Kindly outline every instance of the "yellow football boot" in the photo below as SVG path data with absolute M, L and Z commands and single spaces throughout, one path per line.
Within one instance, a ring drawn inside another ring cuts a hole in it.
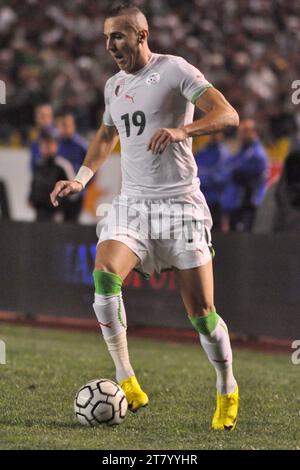
M 133 376 L 119 382 L 120 387 L 122 388 L 125 394 L 128 403 L 128 407 L 132 412 L 136 412 L 139 408 L 147 406 L 149 402 L 149 399 L 147 395 L 141 388 L 135 376 Z
M 216 403 L 216 408 L 215 413 L 213 417 L 212 424 L 212 428 L 216 430 L 225 430 L 232 431 L 235 429 L 237 422 L 238 409 L 239 401 L 239 393 L 238 386 L 234 392 L 229 394 L 221 395 L 217 390 Z

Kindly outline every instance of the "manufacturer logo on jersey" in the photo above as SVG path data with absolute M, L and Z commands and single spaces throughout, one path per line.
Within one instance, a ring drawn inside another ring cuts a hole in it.
M 125 99 L 126 99 L 132 103 L 134 103 L 134 98 L 135 94 L 132 95 L 132 96 L 128 94 L 125 95 Z
M 116 96 L 119 96 L 122 92 L 124 88 L 125 83 L 125 79 L 121 79 L 117 81 L 116 86 L 114 92 Z
M 155 72 L 152 72 L 146 79 L 147 86 L 148 85 L 153 85 L 157 84 L 160 80 L 160 74 Z

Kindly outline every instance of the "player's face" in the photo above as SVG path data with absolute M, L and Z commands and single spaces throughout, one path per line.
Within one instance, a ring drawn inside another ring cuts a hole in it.
M 120 69 L 128 73 L 136 71 L 138 69 L 139 49 L 138 35 L 136 31 L 128 27 L 128 23 L 124 17 L 117 17 L 115 18 L 108 18 L 104 24 L 104 35 L 106 42 L 106 48 L 112 56 Z

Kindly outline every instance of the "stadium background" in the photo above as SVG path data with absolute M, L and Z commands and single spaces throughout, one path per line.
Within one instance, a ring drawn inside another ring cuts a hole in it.
M 1 262 L 0 307 L 2 321 L 84 329 L 96 328 L 91 305 L 93 296 L 92 273 L 96 239 L 95 226 L 95 211 L 99 202 L 109 202 L 120 189 L 119 148 L 108 160 L 86 192 L 80 225 L 36 223 L 27 201 L 31 175 L 30 170 L 29 142 L 35 138 L 34 109 L 39 103 L 50 102 L 56 113 L 67 110 L 75 115 L 79 132 L 90 139 L 101 120 L 103 109 L 103 90 L 105 82 L 116 70 L 101 38 L 104 13 L 111 2 L 82 1 L 62 2 L 42 0 L 0 2 L 0 79 L 6 84 L 6 104 L 0 104 L 0 179 L 5 183 L 11 220 L 0 218 L 0 250 Z M 199 0 L 182 2 L 178 0 L 136 1 L 144 10 L 150 22 L 150 48 L 156 52 L 181 55 L 199 68 L 236 108 L 242 118 L 254 118 L 269 158 L 269 184 L 280 175 L 283 163 L 290 149 L 299 143 L 300 123 L 299 107 L 292 103 L 292 82 L 300 78 L 300 5 L 298 1 L 268 0 Z M 299 317 L 300 241 L 296 234 L 271 234 L 267 235 L 220 233 L 214 236 L 217 255 L 215 260 L 217 305 L 230 327 L 236 345 L 243 343 L 256 347 L 266 346 L 292 354 L 291 343 L 299 336 L 300 322 Z M 172 274 L 166 273 L 160 276 L 154 275 L 148 284 L 133 273 L 127 280 L 124 296 L 127 303 L 129 324 L 135 332 L 154 337 L 167 335 L 169 339 L 197 339 L 185 318 Z M 237 147 L 236 134 L 228 134 L 227 143 L 233 150 Z M 195 152 L 206 143 L 206 138 L 196 138 L 193 143 Z

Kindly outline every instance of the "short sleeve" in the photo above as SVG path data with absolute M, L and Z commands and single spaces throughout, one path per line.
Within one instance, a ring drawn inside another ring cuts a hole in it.
M 174 74 L 172 76 L 172 81 L 176 87 L 178 87 L 180 92 L 186 99 L 194 104 L 201 95 L 209 88 L 213 86 L 210 82 L 208 82 L 202 73 L 195 67 L 182 58 L 177 57 L 172 61 L 174 61 L 173 68 L 175 66 Z
M 103 116 L 103 123 L 107 126 L 114 126 L 114 124 L 110 111 L 110 104 L 111 88 L 112 90 L 111 84 L 109 79 L 106 83 L 104 91 L 105 109 Z

